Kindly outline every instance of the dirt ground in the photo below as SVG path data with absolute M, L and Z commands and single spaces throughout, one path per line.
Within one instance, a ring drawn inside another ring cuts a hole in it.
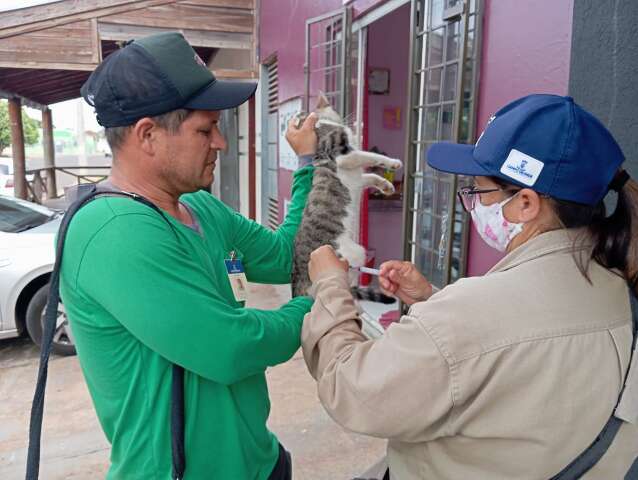
M 290 362 L 268 370 L 267 375 L 272 405 L 269 426 L 292 454 L 295 480 L 329 480 L 351 479 L 382 456 L 386 442 L 346 432 L 329 418 L 318 401 L 314 381 L 308 373 L 300 350 Z M 43 432 L 41 478 L 45 480 L 78 480 L 103 478 L 108 467 L 109 447 L 99 425 L 76 357 L 54 357 L 50 361 Z M 29 415 L 39 360 L 39 351 L 27 338 L 0 340 L 0 480 L 23 479 Z M 251 285 L 250 306 L 269 309 L 275 308 L 288 298 L 287 288 L 282 286 Z

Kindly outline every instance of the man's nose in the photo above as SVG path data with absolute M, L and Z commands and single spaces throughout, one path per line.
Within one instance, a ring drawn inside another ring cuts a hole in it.
M 227 148 L 227 142 L 223 134 L 217 129 L 216 128 L 212 138 L 211 144 L 211 148 L 213 149 L 225 151 Z

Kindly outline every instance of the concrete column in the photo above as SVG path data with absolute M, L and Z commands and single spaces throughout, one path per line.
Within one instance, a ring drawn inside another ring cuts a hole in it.
M 55 165 L 55 154 L 53 134 L 52 113 L 48 108 L 42 112 L 43 150 L 44 148 L 44 167 L 49 169 L 47 172 L 46 188 L 48 198 L 57 198 L 56 173 L 54 169 Z
M 8 102 L 8 107 L 9 119 L 11 127 L 11 138 L 14 172 L 14 195 L 18 198 L 27 199 L 27 192 L 25 158 L 25 149 L 24 140 L 22 119 L 21 102 L 19 98 L 10 98 Z

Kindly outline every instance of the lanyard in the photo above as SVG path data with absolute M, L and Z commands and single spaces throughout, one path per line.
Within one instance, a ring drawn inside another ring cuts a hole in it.
M 628 398 L 631 390 L 638 388 L 638 386 L 629 382 L 635 381 L 638 371 L 634 371 L 638 366 L 638 354 L 636 350 L 638 337 L 638 299 L 631 288 L 629 292 L 631 302 L 633 339 L 629 364 L 617 405 L 608 421 L 599 434 L 589 447 L 559 473 L 549 480 L 572 480 L 579 479 L 593 467 L 603 456 L 607 452 L 624 421 L 635 421 L 632 416 L 636 416 L 635 407 L 630 407 Z
M 43 328 L 40 362 L 38 376 L 31 412 L 26 476 L 26 480 L 37 480 L 39 476 L 41 431 L 42 427 L 45 391 L 48 372 L 48 364 L 56 323 L 59 300 L 59 281 L 65 237 L 70 223 L 75 214 L 86 204 L 99 195 L 125 196 L 141 203 L 157 211 L 172 228 L 174 228 L 163 212 L 155 205 L 144 197 L 133 193 L 98 189 L 94 184 L 83 186 L 76 201 L 70 206 L 62 220 L 58 234 L 56 249 L 56 258 L 54 268 L 50 278 L 50 286 Z M 177 480 L 182 480 L 185 469 L 184 432 L 184 369 L 173 363 L 172 376 L 171 399 L 171 411 L 172 479 Z

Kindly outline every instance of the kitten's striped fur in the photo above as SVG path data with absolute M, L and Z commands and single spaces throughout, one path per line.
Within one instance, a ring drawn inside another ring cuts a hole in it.
M 352 134 L 349 128 L 343 125 L 341 120 L 324 98 L 320 98 L 316 112 L 319 117 L 316 129 L 318 145 L 313 164 L 315 168 L 312 187 L 309 193 L 302 220 L 296 236 L 292 280 L 293 296 L 306 295 L 311 284 L 308 275 L 308 262 L 312 251 L 323 245 L 329 244 L 353 266 L 362 266 L 365 261 L 365 249 L 356 243 L 361 193 L 366 186 L 373 186 L 388 194 L 395 192 L 392 184 L 379 176 L 365 172 L 366 166 L 381 165 L 395 170 L 401 166 L 401 162 L 384 156 L 357 150 L 352 144 Z

